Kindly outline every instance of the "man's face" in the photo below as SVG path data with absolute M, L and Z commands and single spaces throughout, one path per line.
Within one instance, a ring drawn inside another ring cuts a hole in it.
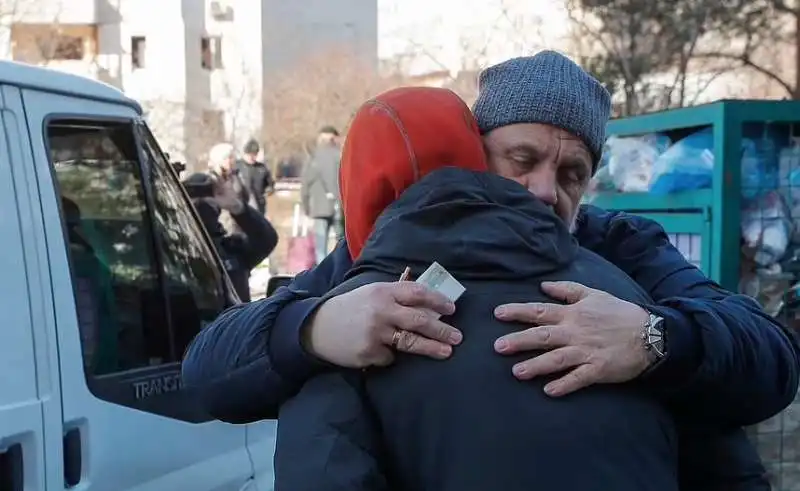
M 245 154 L 244 155 L 244 160 L 249 163 L 255 163 L 257 158 L 257 153 L 247 153 Z
M 556 214 L 572 227 L 577 213 L 580 201 L 591 177 L 592 167 L 592 156 L 585 144 L 579 139 L 562 129 L 543 124 L 515 124 L 496 129 L 484 135 L 484 143 L 487 152 L 490 170 L 502 176 L 520 183 L 541 200 L 553 207 Z

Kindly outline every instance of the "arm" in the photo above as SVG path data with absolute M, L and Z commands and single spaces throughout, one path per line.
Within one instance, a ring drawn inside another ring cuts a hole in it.
M 721 426 L 740 426 L 754 424 L 780 412 L 794 399 L 798 386 L 798 345 L 795 338 L 748 297 L 727 292 L 692 266 L 670 242 L 662 227 L 650 220 L 622 213 L 611 213 L 588 206 L 577 237 L 582 245 L 605 257 L 623 270 L 650 293 L 656 304 L 645 308 L 664 318 L 669 346 L 667 359 L 641 380 L 666 400 L 677 414 L 685 414 L 691 419 Z
M 275 181 L 269 166 L 267 166 L 265 161 L 264 185 L 265 195 L 271 195 L 274 191 L 275 185 Z
M 281 407 L 280 412 L 274 460 L 276 490 L 306 491 L 384 491 L 389 489 L 380 464 L 382 460 L 381 443 L 378 423 L 362 393 L 361 372 L 339 372 L 319 375 L 308 381 L 299 393 Z
M 199 333 L 186 350 L 182 367 L 183 383 L 197 393 L 204 407 L 214 417 L 230 423 L 247 423 L 276 417 L 279 406 L 299 390 L 306 380 L 325 366 L 307 353 L 300 342 L 300 328 L 321 302 L 319 298 L 341 281 L 352 264 L 345 242 L 341 242 L 333 252 L 315 269 L 297 275 L 289 287 L 281 288 L 269 298 L 233 307 L 224 312 L 211 324 Z
M 224 245 L 239 256 L 247 269 L 251 269 L 257 265 L 273 251 L 279 240 L 277 232 L 268 220 L 258 212 L 256 208 L 244 206 L 239 213 L 231 213 L 232 217 L 243 233 L 227 237 Z

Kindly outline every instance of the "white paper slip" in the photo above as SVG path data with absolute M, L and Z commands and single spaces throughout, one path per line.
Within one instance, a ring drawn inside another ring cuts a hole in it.
M 416 282 L 426 285 L 429 288 L 442 294 L 455 303 L 465 291 L 465 287 L 458 282 L 447 270 L 435 261 L 428 269 L 420 275 Z

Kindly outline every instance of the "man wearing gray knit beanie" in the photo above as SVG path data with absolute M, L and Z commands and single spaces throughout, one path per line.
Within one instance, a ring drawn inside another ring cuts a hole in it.
M 616 265 L 651 295 L 652 305 L 637 305 L 576 283 L 542 283 L 539 288 L 555 302 L 498 305 L 494 317 L 512 323 L 492 348 L 501 356 L 515 355 L 511 374 L 519 380 L 544 379 L 544 393 L 554 398 L 582 396 L 581 392 L 596 384 L 628 384 L 664 402 L 675 420 L 705 436 L 706 447 L 689 448 L 693 453 L 681 475 L 681 491 L 718 489 L 754 491 L 764 489 L 763 469 L 742 431 L 729 429 L 756 423 L 781 411 L 796 397 L 798 383 L 798 348 L 793 339 L 751 299 L 725 291 L 688 262 L 670 242 L 662 227 L 649 219 L 579 205 L 601 155 L 610 108 L 610 96 L 600 83 L 563 55 L 546 50 L 534 56 L 512 59 L 489 68 L 480 76 L 480 93 L 473 109 L 481 131 L 491 170 L 524 186 L 570 224 L 579 244 Z M 344 241 L 318 266 L 298 276 L 289 287 L 280 289 L 272 297 L 227 311 L 199 334 L 183 363 L 184 383 L 192 374 L 209 414 L 236 424 L 274 418 L 278 408 L 313 376 L 334 366 L 361 369 L 392 364 L 398 352 L 442 360 L 452 357 L 464 335 L 444 317 L 457 308 L 443 296 L 409 281 L 371 283 L 331 298 L 326 296 L 349 272 L 354 264 Z M 565 462 L 564 472 L 581 472 L 580 462 Z M 445 391 L 428 384 L 432 399 Z M 681 434 L 681 467 L 686 463 L 684 441 Z M 654 489 L 644 481 L 639 489 Z M 581 440 L 559 443 L 581 445 Z M 598 455 L 610 449 L 597 448 Z
M 610 95 L 600 83 L 576 64 L 561 54 L 551 51 L 543 51 L 532 57 L 515 58 L 488 68 L 480 76 L 478 97 L 472 109 L 484 138 L 492 171 L 520 182 L 535 195 L 554 207 L 555 211 L 568 223 L 574 223 L 580 201 L 600 158 L 611 108 Z
M 515 58 L 491 67 L 480 73 L 479 95 L 472 109 L 481 131 L 492 171 L 526 186 L 532 194 L 551 205 L 555 211 L 574 231 L 582 244 L 592 241 L 586 226 L 576 227 L 582 197 L 600 159 L 610 112 L 610 95 L 598 81 L 569 59 L 556 52 L 545 51 L 531 57 Z M 517 378 L 528 379 L 557 372 L 574 361 L 566 361 L 569 336 L 555 341 L 552 336 L 563 328 L 574 335 L 580 331 L 582 314 L 605 319 L 590 327 L 598 336 L 603 329 L 608 340 L 616 336 L 611 331 L 634 333 L 636 323 L 642 323 L 667 340 L 670 325 L 658 308 L 646 308 L 642 317 L 626 307 L 627 302 L 577 284 L 543 284 L 541 288 L 555 298 L 574 305 L 572 312 L 562 307 L 527 304 L 499 306 L 497 314 L 501 319 L 545 326 L 517 332 L 499 339 L 495 349 L 502 354 L 512 355 L 538 349 L 561 348 L 519 364 Z M 766 489 L 765 471 L 752 444 L 741 428 L 731 429 L 721 425 L 713 431 L 681 434 L 681 489 L 733 489 L 752 490 Z M 620 381 L 635 377 L 635 350 L 608 360 L 609 371 L 620 370 L 621 380 L 595 372 L 576 362 L 578 368 L 551 387 L 558 394 L 571 391 L 590 383 Z M 656 235 L 645 235 L 645 230 L 651 227 L 640 219 L 642 247 L 650 240 L 653 250 L 669 246 L 662 231 Z M 656 355 L 647 365 L 652 381 L 666 381 L 658 373 L 662 356 Z M 711 430 L 713 426 L 699 418 L 694 422 Z M 606 313 L 626 312 L 613 320 Z M 664 344 L 657 351 L 663 356 L 668 345 Z M 654 275 L 663 276 L 669 271 L 651 271 Z M 575 307 L 593 305 L 582 312 Z M 718 455 L 717 460 L 709 461 L 708 455 Z M 762 322 L 761 329 L 773 329 Z M 683 350 L 673 341 L 673 349 Z M 595 208 L 592 212 L 605 213 Z

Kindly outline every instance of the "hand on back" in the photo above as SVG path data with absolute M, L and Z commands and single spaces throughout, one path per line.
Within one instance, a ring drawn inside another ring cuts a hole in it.
M 335 365 L 350 368 L 363 368 L 371 366 L 386 366 L 394 361 L 394 340 L 398 351 L 441 359 L 448 358 L 452 353 L 452 347 L 462 341 L 461 332 L 437 319 L 433 312 L 448 316 L 454 312 L 455 306 L 444 296 L 414 282 L 401 281 L 366 285 L 326 301 L 318 310 L 306 328 L 303 338 L 304 346 L 315 356 Z

